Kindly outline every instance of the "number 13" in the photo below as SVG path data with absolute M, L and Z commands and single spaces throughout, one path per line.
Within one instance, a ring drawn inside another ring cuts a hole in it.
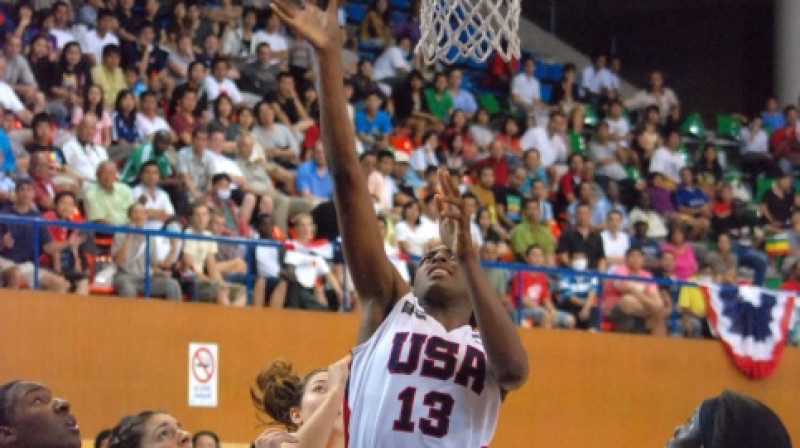
M 441 438 L 447 435 L 450 421 L 450 416 L 454 407 L 454 400 L 451 395 L 433 391 L 424 395 L 423 400 L 423 404 L 429 407 L 428 418 L 419 418 L 419 429 L 422 434 L 433 437 Z M 394 421 L 393 429 L 397 431 L 410 432 L 414 432 L 415 428 L 415 422 L 411 420 L 411 416 L 417 391 L 415 387 L 409 386 L 399 393 L 398 398 L 401 402 L 401 406 L 400 417 Z

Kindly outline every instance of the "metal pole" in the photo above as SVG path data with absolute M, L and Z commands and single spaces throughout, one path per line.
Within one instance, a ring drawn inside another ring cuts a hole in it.
M 246 299 L 248 305 L 253 306 L 253 291 L 254 287 L 253 282 L 253 271 L 254 273 L 253 265 L 256 255 L 256 251 L 257 245 L 247 245 L 246 250 L 247 258 L 246 256 L 247 270 L 245 275 L 246 293 Z
M 39 269 L 40 247 L 41 243 L 40 238 L 40 231 L 41 227 L 39 222 L 34 222 L 34 238 L 33 257 L 34 271 L 33 275 L 34 289 L 39 289 Z
M 150 298 L 150 278 L 151 274 L 150 269 L 151 262 L 150 249 L 150 235 L 146 233 L 145 238 L 145 269 L 144 288 L 144 292 L 145 298 Z
M 522 270 L 517 271 L 517 289 L 518 295 L 517 293 L 516 314 L 516 323 L 518 326 L 521 325 L 522 317 L 522 304 L 524 292 L 523 291 L 523 287 Z
M 556 31 L 556 21 L 557 17 L 556 6 L 556 0 L 551 0 L 550 3 L 550 33 L 555 35 Z

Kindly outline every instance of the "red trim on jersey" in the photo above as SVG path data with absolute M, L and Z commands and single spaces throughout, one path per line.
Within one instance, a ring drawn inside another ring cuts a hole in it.
M 350 414 L 351 414 L 348 397 L 349 395 L 349 389 L 350 379 L 348 378 L 345 389 L 345 394 L 343 402 L 343 419 L 345 448 L 349 447 L 349 430 Z

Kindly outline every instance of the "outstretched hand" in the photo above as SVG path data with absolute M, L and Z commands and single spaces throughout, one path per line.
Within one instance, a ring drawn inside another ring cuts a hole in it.
M 331 43 L 341 42 L 337 8 L 339 0 L 328 0 L 327 8 L 323 11 L 315 4 L 316 0 L 271 0 L 270 7 L 275 14 L 295 32 L 305 38 L 318 50 L 323 50 L 330 47 Z
M 470 216 L 466 211 L 456 182 L 445 168 L 440 168 L 438 172 L 440 187 L 440 192 L 435 196 L 439 211 L 440 222 L 439 227 L 440 239 L 442 243 L 453 251 L 456 255 L 461 256 L 474 252 L 470 229 Z

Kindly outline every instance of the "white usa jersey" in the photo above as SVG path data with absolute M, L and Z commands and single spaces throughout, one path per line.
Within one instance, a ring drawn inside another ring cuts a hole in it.
M 489 368 L 480 336 L 467 325 L 449 332 L 436 320 L 425 312 L 411 292 L 399 301 L 369 340 L 354 349 L 345 405 L 345 429 L 348 448 L 482 448 L 488 446 L 493 435 L 502 398 L 501 389 Z

